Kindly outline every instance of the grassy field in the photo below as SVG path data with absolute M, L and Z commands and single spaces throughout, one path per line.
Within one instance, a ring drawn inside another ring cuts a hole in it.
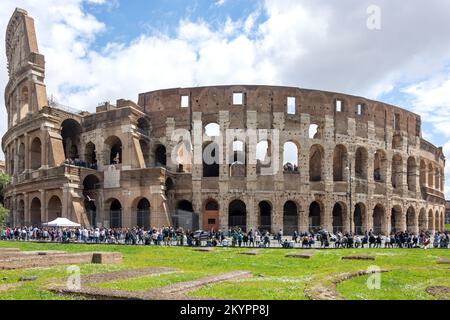
M 446 224 L 445 227 L 447 231 L 450 231 L 450 224 Z
M 381 275 L 381 286 L 379 290 L 368 290 L 366 285 L 367 277 L 356 277 L 340 283 L 335 290 L 346 299 L 436 299 L 424 291 L 429 286 L 445 286 L 450 287 L 449 266 L 436 264 L 440 256 L 450 258 L 450 250 L 440 249 L 425 250 L 421 249 L 360 249 L 316 251 L 313 257 L 308 260 L 285 257 L 286 253 L 300 251 L 280 249 L 266 249 L 256 256 L 239 255 L 238 252 L 247 249 L 226 249 L 218 248 L 213 252 L 196 252 L 189 248 L 144 247 L 88 245 L 76 245 L 13 243 L 0 242 L 0 247 L 18 247 L 24 250 L 62 250 L 74 252 L 91 251 L 118 251 L 123 253 L 124 263 L 120 265 L 80 265 L 82 275 L 153 266 L 178 268 L 180 272 L 156 276 L 152 276 L 95 284 L 98 287 L 135 291 L 134 290 L 156 289 L 166 285 L 236 270 L 251 271 L 253 277 L 231 282 L 226 282 L 204 287 L 188 294 L 192 296 L 197 296 L 233 299 L 285 299 L 302 300 L 306 299 L 305 290 L 313 284 L 322 283 L 326 285 L 329 278 L 342 273 L 365 270 L 372 265 L 391 271 Z M 0 299 L 70 299 L 70 297 L 53 294 L 45 289 L 48 285 L 68 276 L 65 265 L 48 268 L 38 268 L 22 270 L 0 271 L 0 285 L 17 283 L 20 276 L 38 276 L 37 281 L 24 282 L 22 286 L 0 293 Z M 365 254 L 376 255 L 376 261 L 341 260 L 342 255 Z

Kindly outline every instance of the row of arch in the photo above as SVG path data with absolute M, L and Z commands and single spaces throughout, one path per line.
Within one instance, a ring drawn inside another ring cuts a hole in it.
M 403 212 L 402 207 L 397 205 L 392 208 L 389 216 L 385 208 L 382 204 L 377 204 L 370 213 L 364 203 L 356 203 L 351 218 L 344 202 L 336 202 L 333 207 L 332 212 L 332 221 L 331 225 L 334 232 L 346 232 L 350 231 L 350 224 L 353 224 L 352 230 L 358 234 L 362 234 L 366 231 L 372 230 L 379 234 L 384 234 L 401 231 L 405 231 L 416 233 L 423 231 L 429 231 L 440 230 L 444 222 L 444 213 L 438 211 L 434 212 L 431 209 L 427 212 L 423 207 L 418 214 L 413 206 L 408 207 L 407 211 Z M 294 200 L 287 200 L 283 206 L 283 226 L 282 230 L 285 235 L 291 235 L 300 229 L 312 231 L 316 231 L 325 225 L 325 216 L 323 204 L 319 201 L 314 201 L 310 203 L 307 213 L 307 225 L 302 225 L 301 208 Z M 246 204 L 241 200 L 234 200 L 229 203 L 228 210 L 228 224 L 229 228 L 239 228 L 243 230 L 247 230 L 247 219 L 248 215 Z M 258 228 L 262 231 L 278 231 L 273 229 L 272 220 L 273 211 L 270 201 L 262 201 L 258 203 Z M 218 208 L 218 203 L 214 200 L 209 200 L 205 206 L 206 211 L 210 207 Z M 389 225 L 387 220 L 390 215 Z M 371 215 L 370 220 L 368 215 Z
M 375 205 L 373 209 L 369 211 L 364 203 L 357 203 L 354 207 L 353 213 L 349 213 L 346 203 L 337 201 L 333 206 L 330 225 L 333 232 L 345 232 L 351 229 L 359 235 L 371 229 L 376 233 L 385 234 L 400 231 L 412 232 L 441 230 L 444 224 L 444 212 L 422 209 L 418 213 L 413 206 L 409 206 L 406 213 L 400 205 L 393 206 L 389 213 L 382 204 Z M 305 230 L 316 231 L 320 228 L 325 226 L 325 218 L 324 205 L 320 200 L 311 202 L 307 211 L 306 220 L 302 215 L 301 207 L 295 200 L 287 200 L 283 206 L 282 218 L 283 223 L 282 230 L 285 235 L 291 235 L 295 231 Z M 228 228 L 241 228 L 244 232 L 247 228 L 248 210 L 244 201 L 237 199 L 230 202 L 228 206 Z M 151 212 L 149 199 L 142 197 L 134 201 L 132 211 L 135 215 L 136 226 L 151 228 Z M 119 228 L 123 226 L 123 208 L 121 202 L 116 197 L 105 201 L 104 209 L 108 211 L 109 227 L 114 228 Z M 272 225 L 273 217 L 273 207 L 270 201 L 263 200 L 258 203 L 258 228 L 262 231 L 276 231 Z M 58 196 L 52 196 L 48 201 L 46 206 L 47 218 L 50 221 L 62 216 L 62 202 Z M 31 199 L 29 208 L 31 225 L 38 225 L 42 224 L 42 203 L 38 196 Z M 218 216 L 209 217 L 209 221 L 214 220 L 220 221 L 218 201 L 210 199 L 205 204 L 203 213 L 213 212 Z M 86 201 L 85 206 L 91 225 L 97 225 L 97 209 L 94 203 Z M 25 201 L 20 200 L 18 206 L 18 222 L 22 225 L 25 221 Z M 192 205 L 188 200 L 179 201 L 176 208 L 182 210 L 190 212 L 194 211 Z M 215 227 L 221 227 L 215 222 Z M 202 227 L 208 229 L 207 224 Z
M 95 144 L 91 142 L 86 143 L 84 157 L 80 157 L 79 151 L 81 128 L 80 124 L 71 118 L 62 122 L 61 131 L 66 159 L 82 159 L 89 165 L 97 165 L 97 152 Z M 414 157 L 409 157 L 406 164 L 407 186 L 410 191 L 416 191 L 416 175 L 420 176 L 420 185 L 443 191 L 444 186 L 443 169 L 424 160 L 420 161 L 420 173 L 418 173 L 418 166 Z M 336 145 L 333 154 L 333 181 L 348 181 L 351 163 L 350 165 L 347 149 L 344 145 Z M 203 150 L 203 177 L 219 177 L 219 146 L 216 142 L 205 143 Z M 324 158 L 325 152 L 323 147 L 319 144 L 315 144 L 310 148 L 309 165 L 309 176 L 311 182 L 323 181 L 325 167 Z M 246 147 L 243 141 L 235 140 L 232 146 L 232 157 L 230 161 L 230 176 L 246 176 Z M 156 145 L 152 151 L 154 161 L 150 161 L 150 148 L 146 139 L 141 139 L 140 143 L 146 167 L 154 166 L 158 167 L 167 165 L 166 147 L 161 144 Z M 294 141 L 288 141 L 283 146 L 283 168 L 285 172 L 299 173 L 299 144 Z M 116 136 L 109 136 L 104 143 L 105 165 L 122 163 L 122 140 Z M 377 150 L 374 156 L 373 177 L 376 182 L 387 182 L 387 170 L 388 162 L 385 150 Z M 355 162 L 354 175 L 357 179 L 368 180 L 368 152 L 366 148 L 360 146 L 355 153 Z M 261 167 L 271 167 L 271 140 L 259 141 L 256 147 L 257 173 L 261 172 Z M 391 163 L 391 182 L 394 189 L 402 188 L 404 171 L 403 166 L 403 157 L 399 154 L 394 154 Z M 42 166 L 42 141 L 37 137 L 32 140 L 30 148 L 30 169 L 35 170 Z M 25 170 L 25 144 L 21 142 L 17 153 L 19 174 Z M 205 127 L 206 134 L 212 137 L 220 135 L 220 125 L 212 123 Z M 138 130 L 148 132 L 150 124 L 144 119 L 138 119 Z M 14 157 L 10 157 L 10 171 L 14 173 Z M 179 163 L 178 166 L 181 171 L 186 167 L 186 163 Z

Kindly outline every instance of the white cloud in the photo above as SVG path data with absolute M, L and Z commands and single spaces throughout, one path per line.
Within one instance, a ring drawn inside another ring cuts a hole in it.
M 222 6 L 226 3 L 226 0 L 216 0 L 215 3 L 215 5 L 219 7 Z

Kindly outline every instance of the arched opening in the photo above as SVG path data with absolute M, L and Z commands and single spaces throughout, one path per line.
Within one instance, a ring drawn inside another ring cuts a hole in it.
M 219 177 L 220 173 L 219 160 L 219 145 L 215 142 L 211 142 L 204 145 L 203 150 L 203 177 Z
M 107 162 L 106 165 L 122 164 L 122 144 L 121 140 L 117 137 L 116 136 L 112 136 L 105 140 L 105 158 Z
M 286 142 L 283 147 L 283 168 L 285 173 L 298 173 L 298 149 L 297 145 L 293 142 Z
M 138 202 L 137 207 L 137 211 L 136 216 L 137 226 L 146 230 L 150 230 L 150 203 L 145 197 Z
M 110 208 L 110 228 L 122 228 L 122 206 L 119 200 L 115 199 L 111 201 Z
M 80 140 L 82 129 L 80 124 L 76 121 L 72 119 L 68 119 L 63 121 L 61 127 L 61 134 L 63 141 L 63 146 L 65 155 L 65 159 L 70 159 L 72 160 L 79 159 L 79 155 L 78 152 L 80 144 Z
M 141 139 L 139 141 L 145 166 L 146 168 L 150 167 L 150 149 L 149 145 L 145 140 Z
M 259 231 L 262 232 L 268 232 L 270 233 L 272 228 L 271 226 L 272 208 L 269 202 L 265 201 L 261 201 L 259 204 Z
M 412 206 L 408 208 L 406 217 L 406 221 L 407 231 L 411 233 L 416 233 L 417 230 L 416 225 L 416 217 L 415 210 Z
M 246 232 L 247 222 L 247 214 L 246 207 L 245 203 L 240 200 L 233 200 L 229 205 L 229 228 L 232 229 L 240 229 L 244 232 Z
M 397 233 L 395 232 L 405 231 L 403 230 L 402 229 L 402 208 L 399 206 L 394 206 L 391 211 L 391 233 Z
M 294 231 L 298 231 L 298 219 L 299 221 L 298 213 L 298 209 L 296 203 L 292 201 L 288 201 L 284 204 L 283 213 L 283 229 L 284 235 L 293 235 Z
M 16 155 L 15 150 L 13 147 L 11 150 L 10 157 L 10 161 L 9 170 L 12 176 L 13 175 L 15 174 L 15 157 Z
M 139 118 L 137 124 L 137 131 L 141 134 L 147 136 L 151 135 L 150 134 L 150 125 L 148 121 L 144 118 Z
M 25 205 L 24 200 L 20 200 L 18 205 L 17 214 L 17 222 L 19 226 L 24 226 L 25 224 Z
M 428 231 L 430 232 L 434 232 L 435 228 L 435 221 L 433 211 L 430 209 L 428 213 Z
M 421 160 L 420 163 L 420 186 L 422 187 L 426 187 L 426 183 L 427 171 L 426 165 L 424 160 Z
M 41 156 L 42 148 L 41 141 L 39 138 L 35 138 L 32 142 L 31 144 L 30 153 L 30 160 L 31 170 L 35 170 L 39 169 L 42 165 L 42 160 Z
M 434 176 L 433 178 L 434 172 L 433 165 L 430 163 L 428 166 L 428 187 L 430 188 L 434 188 Z
M 309 230 L 314 233 L 318 231 L 320 229 L 321 225 L 321 220 L 322 206 L 317 201 L 313 201 L 315 202 L 312 202 L 309 208 Z
M 360 147 L 356 150 L 355 157 L 355 178 L 363 180 L 367 180 L 368 176 L 367 171 L 368 173 L 368 153 L 366 149 L 362 147 Z
M 374 234 L 383 234 L 383 228 L 385 221 L 385 210 L 383 206 L 379 204 L 377 204 L 374 209 L 373 212 L 373 230 Z
M 399 134 L 394 134 L 392 140 L 392 148 L 395 149 L 401 149 L 402 147 L 403 141 L 403 137 L 398 133 Z
M 346 231 L 345 228 L 344 223 L 345 219 L 344 214 L 345 216 L 345 209 L 344 205 L 340 203 L 336 203 L 333 208 L 332 214 L 333 216 L 333 224 L 332 222 L 333 228 L 333 233 L 343 232 Z
M 92 142 L 90 142 L 86 144 L 85 149 L 85 161 L 88 167 L 92 169 L 97 169 L 97 164 L 96 147 L 94 143 Z
M 271 146 L 271 141 L 269 140 L 263 140 L 258 143 L 256 147 L 256 153 L 255 157 L 256 163 L 256 173 L 261 175 L 262 169 L 267 169 L 271 168 L 271 151 L 272 153 Z
M 438 232 L 442 231 L 441 228 L 441 226 L 440 215 L 438 211 L 436 211 L 435 214 L 435 221 L 434 228 L 435 226 L 435 231 Z
M 166 167 L 167 165 L 166 147 L 162 145 L 158 145 L 155 150 L 155 167 Z
M 232 151 L 233 149 L 232 158 L 230 162 L 230 177 L 245 177 L 246 175 L 246 152 L 245 145 L 243 141 L 235 140 L 232 145 Z
M 89 222 L 92 227 L 96 227 L 97 225 L 97 208 L 94 201 L 90 201 L 89 199 L 85 199 L 84 202 L 84 206 Z
M 214 200 L 208 200 L 205 205 L 205 209 L 203 217 L 203 229 L 208 231 L 215 230 L 213 231 L 218 231 L 220 225 L 219 220 L 219 204 Z
M 363 227 L 363 222 L 365 218 L 366 214 L 366 208 L 364 204 L 362 203 L 358 203 L 355 207 L 354 214 L 354 218 L 353 220 L 354 224 L 355 234 L 360 235 L 364 234 L 365 230 L 366 232 L 364 225 Z
M 334 150 L 333 159 L 333 178 L 335 182 L 338 182 L 347 181 L 347 176 L 346 169 L 348 160 L 348 156 L 347 149 L 342 145 L 337 145 Z
M 311 123 L 308 129 L 308 134 L 310 139 L 321 139 L 322 137 L 322 133 L 320 129 L 320 126 L 317 124 Z
M 18 152 L 18 173 L 20 174 L 24 172 L 25 170 L 25 147 L 24 143 L 22 143 L 19 145 Z
M 29 92 L 28 87 L 24 86 L 21 91 L 20 99 L 19 120 L 25 118 L 29 111 Z
M 31 202 L 30 209 L 30 213 L 31 221 L 30 221 L 32 226 L 40 226 L 42 222 L 41 217 L 41 202 L 39 198 L 33 198 L 33 200 Z
M 173 178 L 167 178 L 165 182 L 165 192 L 166 196 L 173 191 L 174 191 L 174 183 L 172 179 Z
M 216 123 L 210 123 L 205 126 L 205 134 L 209 137 L 219 137 L 220 135 L 220 125 Z
M 83 181 L 83 189 L 85 193 L 87 192 L 91 192 L 97 190 L 101 188 L 101 186 L 99 178 L 95 175 L 91 175 L 93 174 L 86 176 L 84 180 Z
M 374 181 L 382 183 L 386 182 L 387 168 L 387 159 L 386 154 L 383 150 L 379 150 L 375 153 L 374 160 Z
M 323 147 L 319 145 L 315 145 L 311 147 L 310 152 L 309 170 L 310 180 L 311 182 L 315 182 L 322 181 L 322 175 L 324 152 Z
M 101 187 L 101 183 L 98 177 L 94 175 L 87 175 L 83 181 L 83 194 L 85 198 L 84 203 L 85 210 L 89 220 L 91 226 L 95 227 L 97 224 L 97 208 L 95 203 L 99 198 L 98 191 Z
M 47 209 L 48 215 L 48 220 L 51 221 L 52 221 L 62 216 L 62 204 L 60 199 L 58 196 L 54 196 L 52 197 L 51 197 L 48 203 L 48 211 Z
M 426 211 L 423 207 L 420 211 L 419 218 L 419 232 L 424 232 L 428 230 L 427 216 Z
M 193 206 L 191 202 L 186 200 L 182 200 L 178 202 L 175 212 L 172 216 L 172 223 L 175 228 L 181 227 L 185 230 L 189 230 L 196 231 L 199 227 L 199 219 L 198 215 L 194 211 Z
M 401 156 L 397 154 L 393 156 L 392 165 L 392 178 L 391 176 L 392 183 L 392 187 L 397 190 L 401 190 L 402 189 L 403 177 L 403 170 L 402 165 L 403 167 L 403 161 Z
M 191 173 L 192 171 L 192 152 L 193 148 L 191 142 L 187 140 L 185 140 L 181 136 L 178 144 L 174 147 L 172 155 L 175 157 L 175 161 L 174 161 L 177 167 L 177 172 L 184 173 Z
M 437 168 L 435 168 L 435 173 L 434 177 L 435 179 L 434 188 L 438 190 L 439 190 L 440 186 L 440 178 L 439 169 Z
M 408 190 L 411 191 L 416 191 L 416 184 L 417 172 L 417 168 L 416 161 L 414 157 L 409 157 L 407 163 L 407 178 Z

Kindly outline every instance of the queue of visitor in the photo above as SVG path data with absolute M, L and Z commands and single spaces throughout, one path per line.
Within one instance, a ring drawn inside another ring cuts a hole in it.
M 137 227 L 131 228 L 53 228 L 20 227 L 16 228 L 7 228 L 0 232 L 0 240 L 19 241 L 38 241 L 70 243 L 143 245 L 183 246 L 230 247 L 257 247 L 266 248 L 271 247 L 294 248 L 300 247 L 305 248 L 449 248 L 450 234 L 446 232 L 437 232 L 433 235 L 428 232 L 422 232 L 418 235 L 407 232 L 400 232 L 394 233 L 389 236 L 382 236 L 370 231 L 361 236 L 350 233 L 343 233 L 339 232 L 335 234 L 322 230 L 312 233 L 299 233 L 295 231 L 292 236 L 284 237 L 282 230 L 273 235 L 266 231 L 254 230 L 244 232 L 239 228 L 231 229 L 227 232 L 219 231 L 193 231 L 170 227 L 156 228 L 149 230 Z

